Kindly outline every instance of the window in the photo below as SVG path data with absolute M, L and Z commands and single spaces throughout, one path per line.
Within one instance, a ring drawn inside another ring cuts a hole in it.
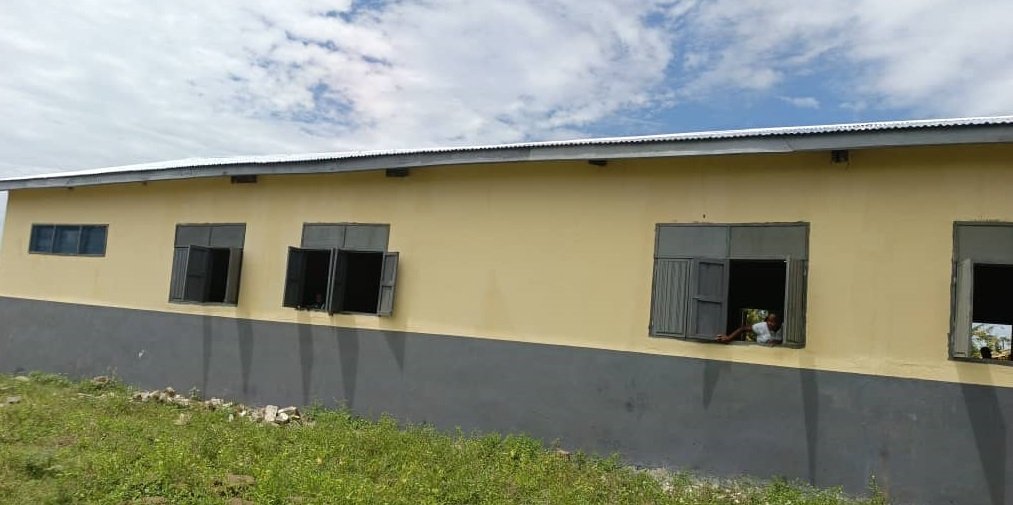
M 679 224 L 658 224 L 656 239 L 650 334 L 656 336 L 713 340 L 719 334 L 728 332 L 769 312 L 780 313 L 783 322 L 782 333 L 785 345 L 800 347 L 805 345 L 805 324 L 808 224 L 717 224 L 713 225 Z
M 30 253 L 64 255 L 105 256 L 107 232 L 107 225 L 60 225 L 32 224 L 29 248 Z
M 951 320 L 950 353 L 952 357 L 994 361 L 1010 359 L 1011 335 L 1013 328 L 1013 307 L 1009 302 L 1009 293 L 1013 285 L 1013 223 L 956 223 L 954 231 L 954 260 L 952 290 L 953 295 Z
M 177 225 L 174 250 L 169 301 L 174 302 L 213 303 L 236 305 L 238 300 L 245 229 L 245 224 L 202 224 L 198 225 Z
M 290 247 L 289 252 L 283 306 L 300 309 L 325 310 L 331 314 L 342 312 L 372 314 L 387 316 L 392 315 L 399 253 L 386 251 L 390 227 L 385 225 L 342 224 L 305 224 L 301 248 Z

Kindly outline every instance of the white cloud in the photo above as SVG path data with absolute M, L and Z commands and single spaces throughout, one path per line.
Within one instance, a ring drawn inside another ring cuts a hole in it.
M 797 108 L 812 109 L 816 109 L 820 108 L 820 103 L 818 99 L 810 96 L 802 97 L 798 97 L 780 96 L 779 99 Z
M 795 0 L 484 0 L 426 0 L 376 1 L 371 7 L 354 0 L 248 0 L 141 2 L 125 0 L 6 0 L 0 3 L 0 106 L 5 122 L 0 128 L 0 174 L 90 167 L 199 156 L 483 143 L 580 136 L 587 126 L 652 124 L 654 129 L 684 130 L 686 125 L 658 124 L 657 110 L 680 112 L 679 104 L 692 101 L 704 108 L 714 96 L 735 101 L 739 95 L 780 97 L 788 107 L 815 108 L 834 102 L 844 116 L 889 108 L 924 117 L 1013 113 L 1013 37 L 1007 36 L 1006 20 L 1013 18 L 1013 4 L 1006 0 L 893 0 L 815 0 L 802 6 Z
M 1013 18 L 1013 3 L 1006 0 L 900 0 L 885 2 L 874 0 L 821 0 L 807 3 L 803 7 L 795 0 L 717 0 L 693 6 L 681 39 L 696 55 L 684 64 L 694 72 L 681 92 L 684 99 L 703 99 L 716 94 L 747 90 L 768 92 L 795 79 L 816 74 L 832 75 L 839 80 L 825 84 L 839 93 L 842 102 L 863 107 L 884 107 L 911 111 L 912 115 L 947 116 L 1010 114 L 1013 110 L 1013 37 L 1009 37 L 1008 20 Z
M 0 110 L 4 110 L 6 127 L 0 128 L 0 171 L 5 173 L 89 167 L 195 156 L 315 151 L 508 141 L 574 135 L 579 128 L 616 111 L 649 103 L 674 53 L 664 5 L 634 0 L 482 1 L 444 0 L 380 3 L 373 8 L 353 7 L 352 1 L 283 0 L 138 2 L 123 0 L 7 0 L 0 5 Z

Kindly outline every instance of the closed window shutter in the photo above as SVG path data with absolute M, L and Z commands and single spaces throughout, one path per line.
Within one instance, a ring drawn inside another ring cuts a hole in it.
M 656 259 L 652 294 L 651 335 L 686 337 L 686 318 L 688 307 L 687 303 L 689 283 L 690 261 L 683 259 Z
M 242 260 L 243 252 L 242 248 L 238 248 L 232 247 L 230 250 L 228 266 L 228 270 L 224 303 L 231 304 L 238 304 L 238 298 L 242 266 Z
M 288 260 L 286 272 L 285 288 L 283 298 L 283 307 L 300 308 L 305 284 L 306 250 L 289 246 L 288 251 Z
M 972 323 L 973 297 L 973 261 L 969 259 L 959 260 L 955 273 L 954 284 L 954 308 L 952 338 L 952 357 L 970 357 L 971 339 L 970 335 Z
M 784 345 L 802 348 L 805 344 L 805 324 L 807 285 L 807 261 L 791 259 L 786 260 L 786 282 L 784 312 L 782 316 Z
M 174 250 L 170 286 L 170 290 L 169 301 L 179 301 L 183 300 L 184 293 L 183 289 L 186 273 L 188 250 L 188 246 L 176 246 Z
M 187 301 L 202 302 L 206 302 L 208 298 L 211 254 L 208 248 L 197 246 L 189 246 L 188 249 L 186 265 L 186 272 L 183 289 L 183 299 Z
M 327 308 L 329 314 L 333 314 L 342 311 L 344 307 L 344 297 L 346 281 L 347 263 L 344 252 L 338 249 L 332 249 L 331 251 L 328 281 Z
M 728 261 L 717 259 L 694 259 L 692 263 L 691 280 L 692 294 L 690 312 L 690 336 L 694 338 L 713 340 L 717 335 L 726 331 L 727 315 Z
M 384 253 L 380 284 L 377 314 L 381 316 L 388 316 L 392 315 L 393 309 L 395 288 L 397 275 L 399 256 L 399 252 L 386 252 Z

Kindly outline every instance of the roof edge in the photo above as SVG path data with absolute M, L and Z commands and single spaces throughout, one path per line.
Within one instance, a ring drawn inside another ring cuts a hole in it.
M 969 144 L 1013 143 L 1013 116 L 932 120 L 738 130 L 635 137 L 626 137 L 449 148 L 226 158 L 192 159 L 70 172 L 24 176 L 0 179 L 0 190 L 82 186 L 243 175 L 273 175 L 334 173 L 457 165 L 542 161 L 575 161 L 595 159 L 622 159 L 746 154 L 769 154 L 844 149 L 859 149 Z

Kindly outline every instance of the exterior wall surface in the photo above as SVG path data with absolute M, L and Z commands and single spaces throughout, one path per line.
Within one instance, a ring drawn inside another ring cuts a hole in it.
M 962 450 L 977 450 L 962 462 L 986 477 L 991 503 L 1008 496 L 1008 484 L 988 472 L 1009 466 L 1006 431 L 1013 367 L 948 360 L 954 221 L 1013 220 L 1013 145 L 853 150 L 848 164 L 831 164 L 827 153 L 613 161 L 602 167 L 566 162 L 469 166 L 415 170 L 406 178 L 388 178 L 379 172 L 302 176 L 261 176 L 256 184 L 231 184 L 226 178 L 12 191 L 0 257 L 0 293 L 7 318 L 0 343 L 0 366 L 86 373 L 115 366 L 128 380 L 194 382 L 194 349 L 209 357 L 200 372 L 210 391 L 236 392 L 263 400 L 337 398 L 367 413 L 377 410 L 488 429 L 520 429 L 605 450 L 618 449 L 640 462 L 684 464 L 722 473 L 743 472 L 811 477 L 822 471 L 823 455 L 839 450 L 848 459 L 835 463 L 852 489 L 877 472 L 916 497 L 918 485 L 935 486 L 944 467 L 926 467 L 925 458 L 951 459 Z M 804 349 L 712 344 L 648 337 L 655 227 L 657 223 L 809 222 L 807 341 Z M 281 307 L 287 246 L 297 246 L 304 222 L 389 223 L 389 250 L 401 252 L 393 318 L 299 311 Z M 238 307 L 168 303 L 174 227 L 181 223 L 246 223 L 243 268 Z M 109 224 L 107 254 L 99 258 L 28 254 L 31 223 Z M 396 357 L 396 343 L 418 351 L 413 366 L 430 367 L 410 382 L 377 381 L 374 393 L 355 392 L 375 386 L 365 363 L 353 369 L 341 359 L 359 352 L 379 361 L 385 344 Z M 292 352 L 289 375 L 310 357 L 313 371 L 297 386 L 275 386 L 244 363 L 263 348 L 273 348 L 274 360 Z M 759 427 L 805 410 L 805 393 L 818 398 L 820 423 L 797 417 L 783 438 L 756 441 L 766 463 L 743 456 Z M 557 388 L 542 398 L 527 375 L 526 352 L 551 353 L 541 374 Z M 206 349 L 236 347 L 245 389 L 237 388 L 235 353 L 219 381 Z M 132 369 L 125 350 L 158 349 L 167 371 Z M 581 392 L 581 418 L 548 407 L 568 386 Z M 522 374 L 496 363 L 500 374 L 477 380 L 481 362 L 494 363 L 503 349 L 526 349 L 510 361 Z M 416 381 L 431 381 L 443 415 L 415 405 Z M 528 400 L 521 416 L 491 417 L 478 412 L 495 403 Z M 463 369 L 423 349 L 434 342 L 459 350 Z M 71 308 L 78 325 L 55 325 L 50 306 Z M 689 423 L 718 422 L 726 429 L 721 435 L 685 431 Z M 636 418 L 638 393 L 658 408 L 653 417 Z M 688 394 L 715 398 L 723 388 L 732 389 L 718 407 Z M 62 355 L 80 338 L 81 362 Z M 588 378 L 607 382 L 607 390 L 586 390 Z M 714 436 L 703 455 L 693 439 Z M 829 419 L 850 409 L 855 415 L 843 424 Z M 149 330 L 163 319 L 175 333 Z M 633 394 L 619 402 L 615 387 Z M 30 299 L 68 304 L 30 304 Z
M 621 161 L 600 168 L 582 163 L 520 164 L 415 170 L 408 178 L 387 178 L 381 173 L 262 177 L 257 184 L 231 184 L 226 178 L 47 190 L 12 191 L 0 261 L 0 296 L 263 320 L 478 337 L 904 377 L 1013 386 L 1013 368 L 948 361 L 953 221 L 1013 220 L 1013 203 L 1006 190 L 1013 182 L 1013 146 L 972 146 L 852 152 L 850 164 L 833 165 L 826 153 Z M 807 345 L 803 350 L 714 345 L 648 337 L 655 224 L 670 222 L 796 222 L 810 222 Z M 390 223 L 390 249 L 402 253 L 393 318 L 298 311 L 281 307 L 287 246 L 298 245 L 303 222 Z M 247 223 L 239 306 L 233 307 L 172 304 L 167 301 L 176 223 Z M 107 256 L 100 258 L 27 254 L 31 223 L 109 223 Z
M 1013 389 L 778 367 L 670 356 L 382 330 L 367 330 L 268 322 L 0 298 L 0 318 L 7 323 L 0 328 L 0 371 L 45 369 L 85 377 L 112 372 L 130 383 L 151 387 L 199 388 L 207 392 L 254 403 L 341 403 L 368 417 L 387 412 L 401 420 L 430 423 L 440 428 L 526 433 L 571 449 L 578 448 L 604 455 L 618 451 L 629 462 L 722 475 L 784 476 L 862 494 L 872 477 L 896 504 L 1004 505 L 1013 495 L 1009 461 L 1013 442 L 1007 435 L 1005 419 L 1013 418 Z

